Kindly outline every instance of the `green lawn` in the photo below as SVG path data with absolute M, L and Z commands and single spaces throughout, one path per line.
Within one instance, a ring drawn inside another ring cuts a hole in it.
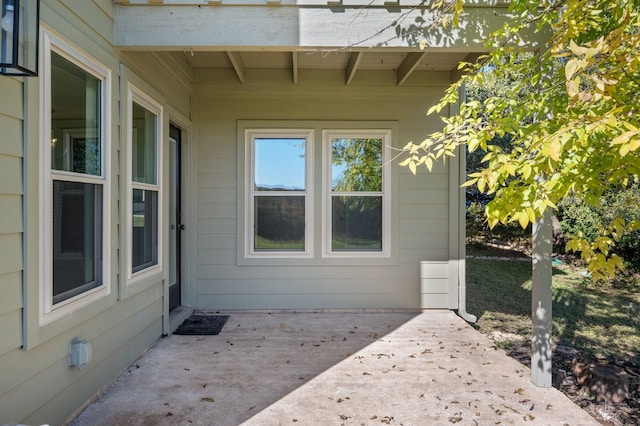
M 618 288 L 586 282 L 580 274 L 569 265 L 554 267 L 553 282 L 553 342 L 580 348 L 586 355 L 598 357 L 612 356 L 625 360 L 640 360 L 637 350 L 640 346 L 640 287 L 628 288 Z M 478 316 L 477 327 L 484 332 L 498 331 L 512 337 L 512 341 L 531 339 L 531 262 L 522 261 L 467 259 L 467 311 Z M 504 346 L 510 346 L 508 340 Z
M 255 236 L 255 250 L 270 250 L 293 251 L 304 251 L 305 247 L 305 243 L 304 239 L 294 240 L 275 240 L 269 239 L 259 236 Z

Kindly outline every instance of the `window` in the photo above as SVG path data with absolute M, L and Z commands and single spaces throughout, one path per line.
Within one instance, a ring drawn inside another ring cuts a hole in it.
M 390 144 L 390 131 L 336 130 L 323 132 L 323 140 L 325 168 L 324 229 L 324 254 L 330 256 L 387 256 L 389 252 L 389 175 L 386 152 Z
M 44 188 L 43 197 L 43 312 L 45 320 L 66 312 L 74 307 L 109 293 L 105 264 L 109 254 L 108 224 L 109 220 L 109 161 L 105 153 L 109 153 L 109 113 L 110 71 L 99 63 L 47 33 L 43 38 L 45 72 L 42 79 L 43 107 Z
M 312 131 L 260 130 L 247 130 L 246 136 L 247 150 L 247 179 L 248 207 L 246 211 L 247 256 L 311 256 L 311 220 L 312 216 L 310 176 L 311 170 L 309 157 L 312 150 Z
M 392 219 L 390 147 L 392 146 L 392 131 L 397 131 L 397 123 L 389 121 L 381 122 L 291 122 L 292 127 L 288 129 L 267 128 L 269 121 L 248 121 L 239 123 L 238 136 L 245 140 L 239 151 L 244 152 L 244 161 L 238 165 L 244 185 L 239 187 L 239 208 L 244 210 L 245 220 L 238 223 L 238 260 L 240 264 L 335 264 L 337 259 L 356 259 L 363 264 L 395 261 L 391 229 L 398 219 Z M 324 142 L 317 147 L 313 146 L 314 136 Z M 364 128 L 371 124 L 384 126 L 384 129 Z M 304 130 L 296 129 L 296 125 L 309 128 Z M 314 221 L 320 212 L 320 220 Z M 322 253 L 315 257 L 314 252 Z
M 159 156 L 161 136 L 162 106 L 145 95 L 133 85 L 129 85 L 128 96 L 129 113 L 128 118 L 128 143 L 129 172 L 130 180 L 128 226 L 129 231 L 128 235 L 129 259 L 129 277 L 151 269 L 159 264 L 159 258 L 160 248 L 159 239 L 160 173 Z

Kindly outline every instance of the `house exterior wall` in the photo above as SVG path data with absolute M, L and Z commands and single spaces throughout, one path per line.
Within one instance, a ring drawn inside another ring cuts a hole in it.
M 120 112 L 123 101 L 121 85 L 131 81 L 163 105 L 165 112 L 163 126 L 168 129 L 162 144 L 167 144 L 169 118 L 175 118 L 188 128 L 190 78 L 181 63 L 166 64 L 162 55 L 129 57 L 119 56 L 114 47 L 114 6 L 112 0 L 41 0 L 41 30 L 51 32 L 101 63 L 111 71 L 111 104 L 107 106 L 111 115 L 111 151 L 107 153 L 111 162 L 110 215 L 107 238 L 111 240 L 108 269 L 109 294 L 46 323 L 41 320 L 41 265 L 43 250 L 39 212 L 43 209 L 42 188 L 42 159 L 43 143 L 41 139 L 42 99 L 41 87 L 42 69 L 39 78 L 13 78 L 0 75 L 0 210 L 4 213 L 0 229 L 0 322 L 0 423 L 60 424 L 137 357 L 163 333 L 164 276 L 166 269 L 139 286 L 128 286 L 120 266 L 125 263 L 121 241 L 125 219 L 123 187 L 119 182 L 126 180 L 124 168 L 126 161 L 124 131 Z M 85 339 L 92 345 L 92 361 L 82 369 L 68 366 L 70 342 Z M 145 68 L 154 70 L 143 78 L 135 71 Z M 160 238 L 167 240 L 167 234 L 163 231 Z
M 108 293 L 55 318 L 43 320 L 43 261 L 47 248 L 43 242 L 45 198 L 42 191 L 50 182 L 44 178 L 46 144 L 43 134 L 43 68 L 39 78 L 0 77 L 0 208 L 4 215 L 0 228 L 0 353 L 0 423 L 61 424 L 164 333 L 169 332 L 167 303 L 168 227 L 162 226 L 159 239 L 163 246 L 160 271 L 132 284 L 127 271 L 128 166 L 127 91 L 131 84 L 162 107 L 162 170 L 168 170 L 168 130 L 170 121 L 182 127 L 185 158 L 183 264 L 184 303 L 198 309 L 281 309 L 456 308 L 458 283 L 452 261 L 458 251 L 457 201 L 458 163 L 437 164 L 432 174 L 421 170 L 415 176 L 394 161 L 391 167 L 389 258 L 326 258 L 321 255 L 320 236 L 322 232 L 321 185 L 315 176 L 314 185 L 314 256 L 306 259 L 245 259 L 242 249 L 244 208 L 244 142 L 239 126 L 284 127 L 313 127 L 318 135 L 323 128 L 391 129 L 393 147 L 399 148 L 409 141 L 418 141 L 441 124 L 437 118 L 425 117 L 425 111 L 438 100 L 452 79 L 450 72 L 417 71 L 399 87 L 396 71 L 359 71 L 347 87 L 343 70 L 296 70 L 296 84 L 292 84 L 291 70 L 247 69 L 243 85 L 233 70 L 191 69 L 182 56 L 169 52 L 135 51 L 121 52 L 114 45 L 115 3 L 110 0 L 41 0 L 41 29 L 100 63 L 112 74 L 109 88 L 110 150 L 105 153 L 110 163 L 106 236 L 110 242 L 107 267 Z M 82 369 L 68 366 L 70 343 L 85 339 L 92 347 L 92 360 Z M 161 173 L 161 216 L 170 215 L 166 194 L 169 183 L 168 173 Z M 314 166 L 318 172 L 322 167 L 320 136 L 316 140 Z
M 261 70 L 259 76 L 247 74 L 242 85 L 232 73 L 200 68 L 196 73 L 194 96 L 194 117 L 198 139 L 196 283 L 191 302 L 198 309 L 236 309 L 447 308 L 456 307 L 457 294 L 450 295 L 449 283 L 450 235 L 458 226 L 450 226 L 450 163 L 436 165 L 432 173 L 420 171 L 415 177 L 407 168 L 399 167 L 396 159 L 392 165 L 392 256 L 387 259 L 326 259 L 320 253 L 318 239 L 321 231 L 316 230 L 315 253 L 312 259 L 244 259 L 243 242 L 244 193 L 242 187 L 244 154 L 241 128 L 247 120 L 257 120 L 260 127 L 318 126 L 323 129 L 338 126 L 392 126 L 394 148 L 402 147 L 409 141 L 419 141 L 439 125 L 438 119 L 424 117 L 426 110 L 438 100 L 450 81 L 450 73 L 418 72 L 401 87 L 396 86 L 394 72 L 376 71 L 361 71 L 349 86 L 345 87 L 343 73 L 327 71 L 300 71 L 299 85 L 293 85 L 287 71 Z M 322 217 L 320 197 L 321 189 L 314 192 L 314 226 L 318 228 Z M 425 260 L 435 262 L 432 266 L 419 264 Z M 321 142 L 315 139 L 316 153 Z M 315 169 L 322 167 L 316 160 Z M 452 291 L 458 291 L 456 281 Z
M 13 78 L 0 78 L 0 93 L 3 93 L 3 98 L 13 99 L 15 102 L 0 102 L 0 126 L 3 130 L 0 139 L 0 178 L 2 183 L 0 189 L 0 207 L 4 213 L 0 232 L 0 245 L 3 255 L 0 259 L 0 363 L 3 371 L 7 361 L 22 343 L 22 267 L 23 263 L 22 246 L 22 198 L 23 194 L 22 173 L 22 159 L 23 155 L 22 136 L 23 105 L 22 98 L 23 85 L 21 79 Z M 3 379 L 0 384 L 0 393 L 5 384 Z

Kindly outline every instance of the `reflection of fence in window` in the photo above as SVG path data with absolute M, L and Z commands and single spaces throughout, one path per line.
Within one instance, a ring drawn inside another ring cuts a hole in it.
M 305 196 L 257 196 L 255 202 L 255 236 L 254 249 L 259 250 L 304 250 L 305 246 Z
M 382 196 L 358 197 L 352 197 L 333 196 L 332 201 L 332 251 L 382 251 Z

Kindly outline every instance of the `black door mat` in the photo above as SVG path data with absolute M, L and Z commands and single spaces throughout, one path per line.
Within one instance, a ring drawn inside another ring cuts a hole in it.
M 207 315 L 195 314 L 190 316 L 187 320 L 176 329 L 173 334 L 182 335 L 218 335 L 229 317 L 228 315 Z

